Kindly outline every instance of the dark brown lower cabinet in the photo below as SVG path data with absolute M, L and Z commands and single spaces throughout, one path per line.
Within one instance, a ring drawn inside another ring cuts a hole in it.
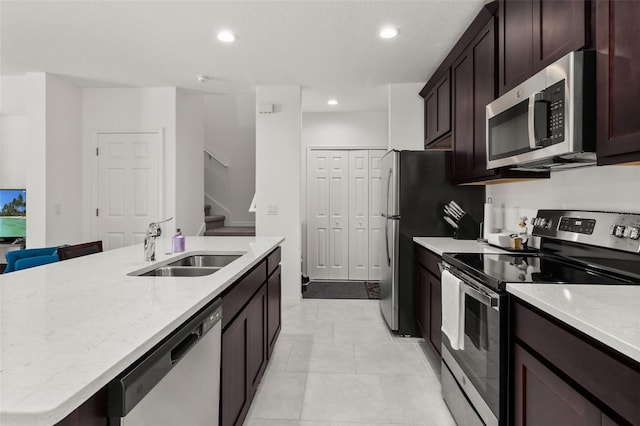
M 223 330 L 222 339 L 221 394 L 221 425 L 225 426 L 242 425 L 267 363 L 266 339 L 267 291 L 266 284 L 263 284 L 236 318 Z
M 266 285 L 263 284 L 239 315 L 223 330 L 222 339 L 221 396 L 221 425 L 241 425 L 245 417 L 258 386 L 266 365 Z
M 106 388 L 103 388 L 82 404 L 66 417 L 54 426 L 107 426 L 107 395 Z
M 511 424 L 532 426 L 541 425 L 595 425 L 640 424 L 640 363 L 625 356 L 558 320 L 516 298 L 511 297 L 510 311 L 510 333 L 513 337 L 510 393 L 513 397 L 511 405 Z
M 220 426 L 237 426 L 242 425 L 261 379 L 281 328 L 281 269 L 280 264 L 281 252 L 279 246 L 259 264 L 223 294 L 223 319 L 221 377 Z
M 221 379 L 221 425 L 228 425 L 241 424 L 249 405 L 247 402 L 249 392 L 247 388 L 247 372 L 245 356 L 247 352 L 247 345 L 246 338 L 247 334 L 245 318 L 240 317 L 224 330 L 222 337 L 222 352 L 221 356 L 222 360 Z
M 423 247 L 416 244 L 414 247 L 416 257 L 415 270 L 415 303 L 416 321 L 421 334 L 433 352 L 437 357 L 441 357 L 441 327 L 442 323 L 441 300 L 441 288 L 440 273 L 437 264 L 440 262 L 441 258 Z
M 279 265 L 274 272 L 269 276 L 267 284 L 267 324 L 268 358 L 270 358 L 275 344 L 281 328 L 281 268 Z
M 514 412 L 515 416 L 514 423 L 517 426 L 532 425 L 580 425 L 591 426 L 602 425 L 602 411 L 567 383 L 520 346 L 516 344 L 514 350 Z

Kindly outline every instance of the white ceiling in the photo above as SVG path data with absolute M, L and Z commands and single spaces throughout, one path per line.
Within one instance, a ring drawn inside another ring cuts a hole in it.
M 32 71 L 43 71 L 71 77 L 81 86 L 172 86 L 208 93 L 249 93 L 257 85 L 301 85 L 303 89 L 303 111 L 364 110 L 386 110 L 386 84 L 425 82 L 482 7 L 484 0 L 367 1 L 363 0 L 339 1 L 212 1 L 116 1 L 35 1 L 23 0 L 0 2 L 0 74 L 14 75 Z M 224 44 L 215 39 L 216 32 L 225 27 L 238 35 L 234 44 Z M 391 25 L 400 29 L 399 36 L 389 41 L 376 36 L 382 26 Z M 325 100 L 334 96 L 341 102 L 338 107 L 328 107 Z M 199 83 L 195 77 L 198 73 L 210 76 L 209 82 Z

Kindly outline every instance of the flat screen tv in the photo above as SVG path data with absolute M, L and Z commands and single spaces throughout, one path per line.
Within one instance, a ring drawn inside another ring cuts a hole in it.
M 11 242 L 17 239 L 26 237 L 26 191 L 23 189 L 0 189 L 0 240 L 4 242 Z

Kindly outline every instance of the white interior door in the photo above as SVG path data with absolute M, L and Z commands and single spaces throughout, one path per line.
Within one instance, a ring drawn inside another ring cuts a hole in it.
M 330 233 L 329 240 L 329 279 L 349 279 L 349 273 L 349 170 L 348 151 L 332 151 L 330 154 L 330 166 L 329 215 L 330 213 L 329 224 Z
M 311 279 L 329 279 L 329 185 L 330 175 L 329 171 L 330 151 L 308 151 L 307 161 L 307 273 Z
M 104 250 L 117 248 L 143 242 L 149 223 L 160 220 L 161 156 L 162 138 L 159 132 L 140 133 L 132 132 L 124 133 L 98 133 L 98 198 L 97 222 L 98 236 L 103 242 Z
M 369 276 L 369 198 L 368 186 L 369 153 L 367 150 L 349 151 L 349 240 L 348 244 L 349 250 L 349 280 L 368 280 Z
M 382 171 L 380 159 L 387 152 L 382 150 L 371 150 L 369 154 L 369 221 L 369 280 L 380 280 L 382 263 L 386 261 L 385 244 L 385 236 L 384 219 L 381 215 L 383 208 L 383 187 Z

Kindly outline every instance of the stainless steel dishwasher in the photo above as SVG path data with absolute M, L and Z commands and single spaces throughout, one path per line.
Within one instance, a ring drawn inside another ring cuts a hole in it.
M 107 386 L 109 426 L 155 426 L 162 425 L 217 426 L 219 422 L 219 405 L 222 298 L 216 300 L 196 314 L 170 336 L 136 362 Z

